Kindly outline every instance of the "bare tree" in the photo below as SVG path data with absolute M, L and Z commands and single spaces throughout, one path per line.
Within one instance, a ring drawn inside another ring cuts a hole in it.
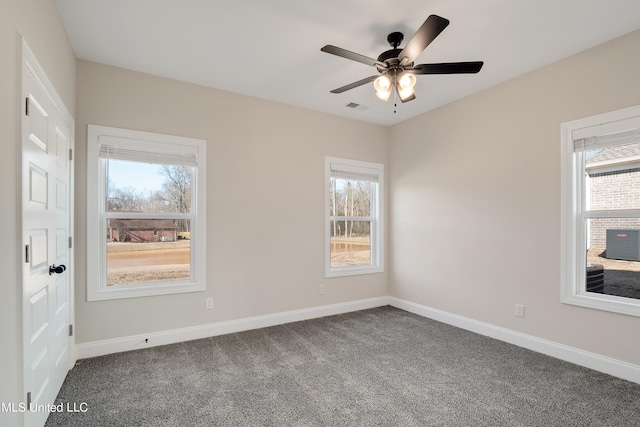
M 344 216 L 354 218 L 340 222 L 334 220 L 332 231 L 332 236 L 336 236 L 340 235 L 347 238 L 358 236 L 368 235 L 369 231 L 369 222 L 354 219 L 360 217 L 366 217 L 370 216 L 371 191 L 372 184 L 367 181 L 340 179 L 332 179 L 331 186 L 331 190 L 330 209 L 333 216 Z M 345 224 L 343 231 L 341 224 Z
M 343 211 L 345 216 L 349 216 L 349 196 L 351 196 L 351 181 L 346 181 L 346 183 L 344 191 L 344 204 Z M 345 220 L 345 225 L 344 236 L 345 238 L 350 237 L 350 234 L 348 224 L 349 226 L 348 221 Z
M 144 197 L 132 187 L 128 186 L 123 188 L 114 188 L 110 180 L 109 181 L 107 191 L 107 210 L 110 211 L 129 211 L 127 212 L 141 211 L 144 204 Z
M 335 218 L 337 210 L 336 191 L 336 179 L 332 177 L 331 182 L 332 187 L 331 189 L 332 195 L 331 202 L 332 214 Z M 337 221 L 333 220 L 333 232 L 332 236 L 337 236 Z
M 191 201 L 191 193 L 192 171 L 191 167 L 177 166 L 172 166 L 162 165 L 159 171 L 166 179 L 163 185 L 163 198 L 169 203 L 169 207 L 175 212 L 186 213 L 190 211 Z
M 169 212 L 186 213 L 191 211 L 192 180 L 193 168 L 184 166 L 173 166 L 161 165 L 159 173 L 166 178 L 162 186 L 161 196 L 163 199 Z M 189 221 L 182 220 L 177 222 L 181 231 L 190 231 Z
M 163 191 L 148 191 L 147 195 L 144 197 L 143 204 L 144 202 L 143 210 L 147 212 L 171 212 L 171 210 L 168 203 L 165 199 L 163 195 Z

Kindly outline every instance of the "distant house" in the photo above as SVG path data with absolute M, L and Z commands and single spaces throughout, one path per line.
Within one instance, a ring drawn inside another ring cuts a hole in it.
M 640 208 L 640 144 L 632 144 L 604 149 L 586 160 L 587 184 L 588 205 L 592 210 L 605 209 L 621 209 Z M 606 250 L 606 229 L 640 229 L 640 219 L 634 218 L 609 218 L 603 219 L 591 220 L 589 226 L 589 237 L 588 248 L 600 250 Z
M 177 232 L 178 228 L 174 221 L 170 219 L 109 219 L 107 225 L 107 237 L 108 241 L 121 242 L 130 242 L 137 243 L 148 242 L 171 241 L 177 240 Z

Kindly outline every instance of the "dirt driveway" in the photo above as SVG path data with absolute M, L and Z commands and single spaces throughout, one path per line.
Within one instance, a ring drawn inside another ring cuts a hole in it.
M 107 242 L 107 286 L 162 281 L 182 280 L 190 278 L 190 240 L 181 240 L 176 242 L 129 243 L 125 242 Z

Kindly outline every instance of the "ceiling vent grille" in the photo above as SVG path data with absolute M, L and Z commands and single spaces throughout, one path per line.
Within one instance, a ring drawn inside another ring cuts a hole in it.
M 369 107 L 367 106 L 352 102 L 349 103 L 345 105 L 345 107 L 351 109 L 361 111 L 367 110 Z

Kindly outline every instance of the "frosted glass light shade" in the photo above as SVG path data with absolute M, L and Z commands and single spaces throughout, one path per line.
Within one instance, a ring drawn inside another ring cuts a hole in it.
M 413 89 L 416 83 L 416 76 L 412 73 L 405 71 L 398 76 L 398 84 L 401 89 Z
M 391 79 L 388 75 L 384 74 L 377 78 L 374 82 L 374 87 L 376 91 L 376 96 L 382 100 L 387 101 L 391 94 L 392 88 Z

